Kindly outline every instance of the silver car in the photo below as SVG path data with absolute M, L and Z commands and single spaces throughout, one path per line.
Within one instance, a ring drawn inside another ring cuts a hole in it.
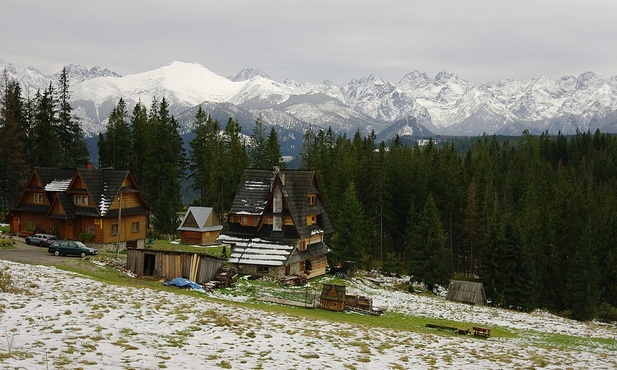
M 58 239 L 56 235 L 49 234 L 45 234 L 37 233 L 27 237 L 25 239 L 26 244 L 31 245 L 37 245 L 43 247 L 49 247 L 49 246 L 53 241 Z

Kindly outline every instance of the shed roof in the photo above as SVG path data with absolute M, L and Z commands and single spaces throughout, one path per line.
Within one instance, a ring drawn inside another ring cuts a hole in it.
M 213 208 L 209 207 L 204 207 L 190 206 L 182 220 L 177 230 L 182 231 L 195 231 L 199 232 L 218 231 L 222 230 L 223 226 L 219 224 L 218 219 L 215 214 Z M 207 221 L 212 217 L 212 225 L 207 225 Z
M 219 242 L 235 244 L 229 259 L 229 263 L 267 266 L 281 266 L 286 265 L 291 254 L 294 249 L 294 245 L 276 243 L 256 238 L 248 239 L 232 237 L 225 235 L 221 235 L 218 239 Z
M 478 282 L 455 280 L 451 280 L 447 291 L 446 299 L 452 301 L 481 305 L 485 305 L 487 300 L 483 284 Z

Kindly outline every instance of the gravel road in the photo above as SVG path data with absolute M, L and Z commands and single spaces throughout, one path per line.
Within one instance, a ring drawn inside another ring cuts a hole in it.
M 55 265 L 74 259 L 74 257 L 57 257 L 48 253 L 48 249 L 45 247 L 40 247 L 26 244 L 23 238 L 17 237 L 12 238 L 16 241 L 16 248 L 12 249 L 0 249 L 0 259 L 15 262 L 30 264 Z

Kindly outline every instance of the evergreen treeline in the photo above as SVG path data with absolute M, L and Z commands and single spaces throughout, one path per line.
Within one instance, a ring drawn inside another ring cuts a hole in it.
M 493 304 L 498 306 L 529 311 L 541 307 L 579 319 L 593 318 L 599 309 L 613 311 L 617 302 L 617 137 L 599 133 L 580 133 L 573 137 L 525 134 L 514 143 L 486 136 L 479 139 L 472 148 L 459 154 L 451 143 L 437 147 L 432 141 L 425 147 L 407 145 L 397 137 L 389 147 L 375 143 L 375 135 L 347 137 L 333 134 L 332 130 L 315 132 L 309 129 L 305 134 L 301 157 L 304 169 L 316 169 L 327 209 L 334 224 L 335 234 L 330 242 L 334 250 L 332 259 L 353 259 L 367 268 L 380 267 L 386 272 L 409 273 L 429 287 L 444 285 L 454 276 L 482 281 Z
M 110 115 L 106 132 L 98 134 L 99 166 L 130 169 L 143 191 L 144 197 L 153 210 L 153 231 L 158 234 L 174 235 L 179 224 L 179 213 L 183 210 L 182 193 L 190 189 L 182 189 L 185 182 L 198 196 L 193 205 L 213 207 L 218 215 L 223 215 L 230 207 L 244 169 L 250 167 L 270 168 L 281 165 L 282 156 L 276 133 L 272 127 L 268 137 L 262 121 L 258 119 L 252 136 L 246 139 L 242 136 L 239 122 L 230 118 L 222 130 L 220 123 L 207 114 L 199 107 L 192 122 L 194 137 L 188 144 L 188 154 L 184 148 L 177 121 L 169 113 L 167 100 L 163 99 L 160 103 L 154 100 L 149 111 L 139 102 L 129 114 L 124 101 L 120 100 Z
M 70 98 L 68 81 L 66 69 L 64 69 L 55 85 L 52 81 L 44 91 L 37 91 L 34 97 L 25 96 L 20 85 L 17 81 L 8 78 L 8 74 L 4 71 L 0 83 L 1 96 L 0 101 L 0 171 L 0 214 L 7 215 L 17 202 L 31 168 L 36 166 L 83 167 L 90 161 L 82 129 L 69 103 Z
M 463 152 L 458 152 L 453 144 L 437 145 L 432 141 L 423 147 L 407 144 L 397 137 L 391 144 L 377 143 L 375 133 L 363 137 L 357 132 L 351 139 L 330 130 L 305 131 L 300 159 L 302 168 L 315 170 L 335 233 L 328 242 L 334 248 L 330 260 L 354 260 L 365 268 L 379 268 L 385 272 L 410 274 L 430 288 L 447 285 L 452 277 L 482 280 L 493 305 L 529 311 L 541 307 L 583 320 L 617 310 L 617 183 L 617 137 L 599 133 L 579 133 L 573 137 L 525 134 L 511 142 L 484 135 Z M 192 123 L 195 136 L 185 151 L 176 121 L 165 99 L 153 101 L 149 109 L 139 102 L 130 113 L 122 98 L 110 114 L 107 131 L 99 135 L 99 166 L 130 169 L 154 212 L 153 227 L 158 234 L 175 234 L 182 205 L 183 184 L 187 182 L 198 195 L 195 205 L 211 206 L 222 216 L 229 209 L 244 168 L 283 166 L 277 134 L 273 127 L 268 131 L 259 117 L 250 138 L 242 135 L 238 121 L 230 118 L 223 127 L 199 108 Z M 81 167 L 89 161 L 83 135 L 68 103 L 68 84 L 64 70 L 59 82 L 25 99 L 18 82 L 3 78 L 0 111 L 0 203 L 3 215 L 8 215 L 19 197 L 30 169 L 35 166 Z

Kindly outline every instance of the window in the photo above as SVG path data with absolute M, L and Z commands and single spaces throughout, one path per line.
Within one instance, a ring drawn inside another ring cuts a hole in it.
M 77 205 L 87 205 L 88 203 L 88 196 L 86 195 L 76 195 L 74 198 L 74 203 Z
M 269 267 L 267 266 L 257 266 L 257 273 L 264 274 L 268 274 L 269 272 Z
M 138 222 L 132 222 L 131 226 L 131 230 L 133 233 L 137 233 L 140 232 L 140 223 Z
M 94 234 L 95 232 L 95 226 L 93 225 L 87 225 L 86 228 L 86 233 Z
M 301 240 L 299 243 L 299 250 L 302 251 L 306 250 L 307 246 L 307 244 L 306 240 Z
M 312 205 L 316 204 L 316 195 L 314 194 L 309 194 L 308 197 L 308 202 L 311 206 Z
M 43 203 L 43 194 L 41 193 L 34 193 L 34 202 L 37 203 Z
M 34 219 L 28 219 L 27 226 L 28 229 L 36 229 L 36 223 Z
M 307 225 L 310 226 L 315 224 L 317 219 L 316 215 L 312 214 L 314 215 L 308 215 L 307 218 Z
M 118 224 L 112 224 L 111 227 L 111 235 L 118 235 Z
M 241 221 L 241 225 L 246 226 L 256 226 L 258 223 L 258 218 L 256 217 L 246 216 L 242 216 Z

